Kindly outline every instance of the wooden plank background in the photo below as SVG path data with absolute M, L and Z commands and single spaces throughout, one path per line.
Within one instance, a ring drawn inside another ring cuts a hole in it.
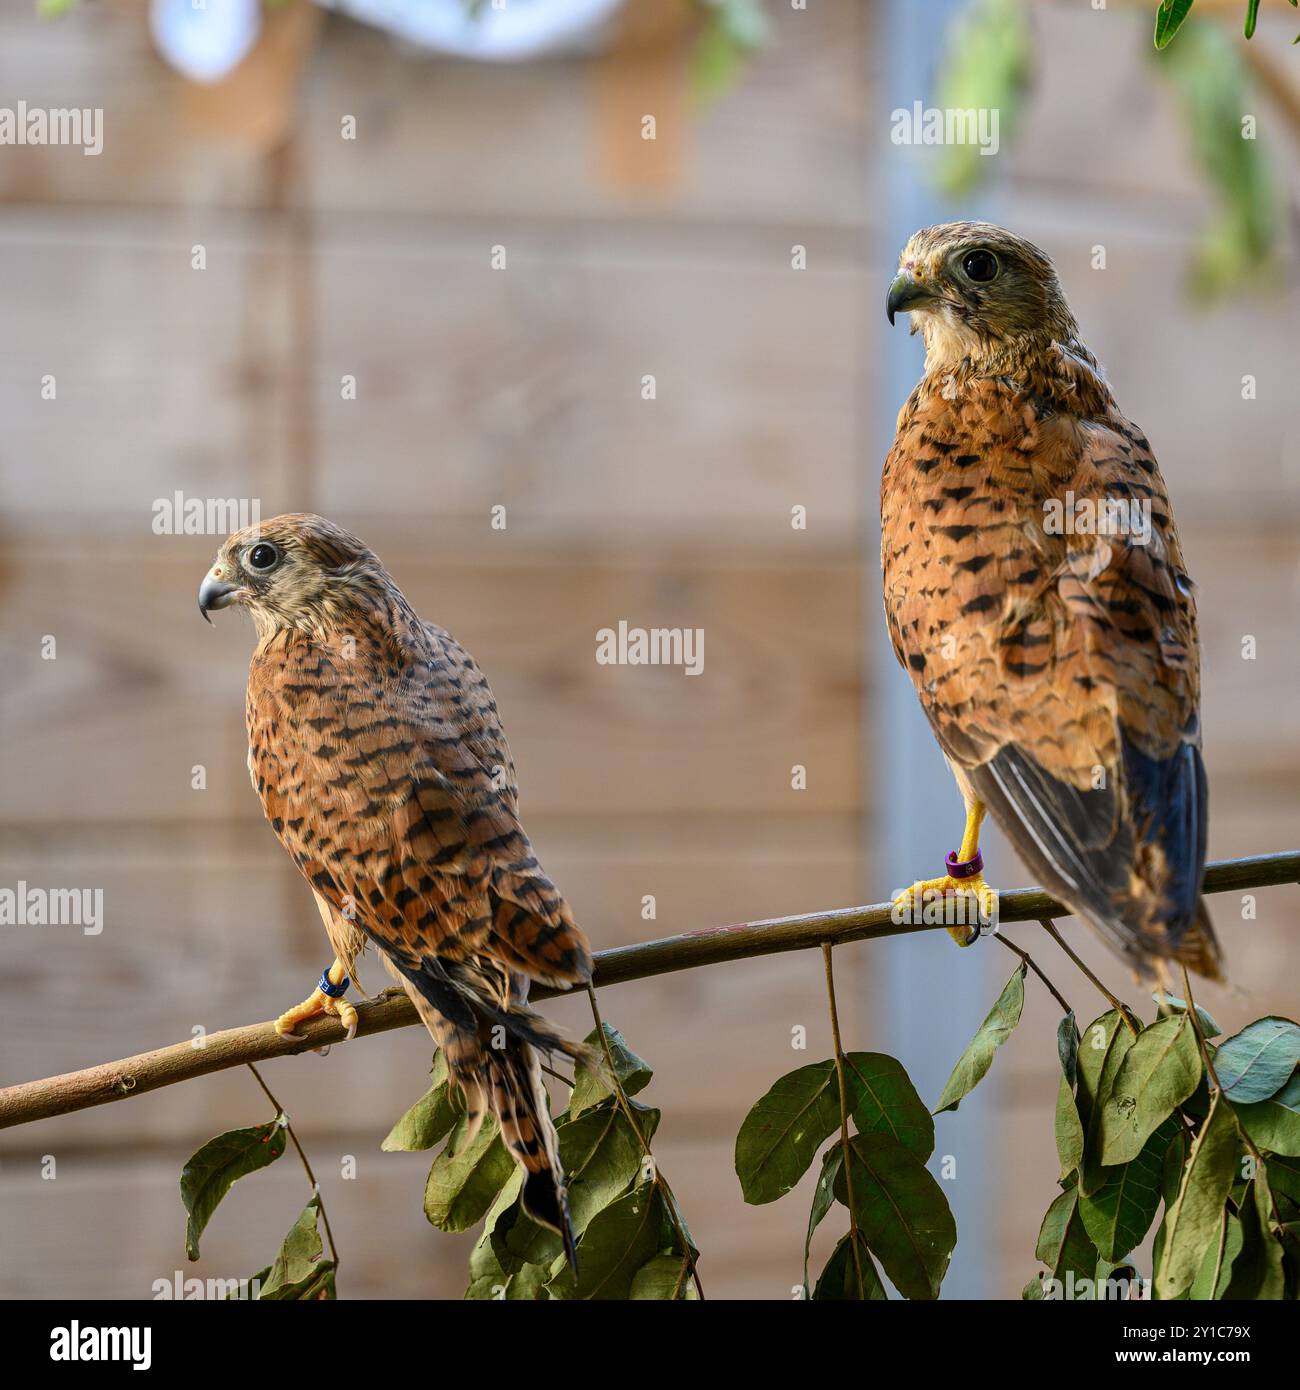
M 871 828 L 891 812 L 869 796 L 872 692 L 900 673 L 876 664 L 879 616 L 871 600 L 879 422 L 897 407 L 875 385 L 890 339 L 879 306 L 896 253 L 874 232 L 889 114 L 878 109 L 873 8 L 846 0 L 772 11 L 773 42 L 718 106 L 696 113 L 680 91 L 685 30 L 659 61 L 615 71 L 666 104 L 654 169 L 617 120 L 642 94 L 610 83 L 611 56 L 496 69 L 425 59 L 340 19 L 277 38 L 305 64 L 301 87 L 193 95 L 151 55 L 136 4 L 115 0 L 50 26 L 13 7 L 0 16 L 0 87 L 36 104 L 104 106 L 106 151 L 0 150 L 1 343 L 0 881 L 103 887 L 105 932 L 0 928 L 0 1083 L 80 1067 L 209 1029 L 269 1018 L 311 987 L 325 945 L 309 897 L 261 820 L 243 768 L 242 687 L 251 633 L 237 617 L 199 624 L 193 597 L 219 537 L 153 535 L 150 508 L 162 496 L 259 497 L 263 512 L 314 508 L 356 528 L 378 549 L 419 609 L 457 632 L 491 675 L 509 729 L 533 840 L 600 947 L 717 923 L 877 899 L 927 868 L 873 863 Z M 1131 15 L 1047 3 L 1035 14 L 1044 62 L 1019 142 L 996 160 L 1007 222 L 1050 246 L 1090 340 L 1163 461 L 1201 592 L 1214 855 L 1295 847 L 1300 763 L 1297 509 L 1300 439 L 1290 415 L 1295 276 L 1280 272 L 1270 298 L 1191 309 L 1181 272 L 1208 199 L 1143 55 L 1145 28 Z M 700 1241 L 710 1296 L 788 1298 L 798 1277 L 809 1184 L 771 1208 L 745 1208 L 730 1163 L 739 1120 L 776 1075 L 829 1050 L 819 958 L 811 954 L 693 972 L 611 990 L 604 1012 L 658 1068 L 650 1098 L 666 1111 L 657 1149 Z M 263 1115 L 252 1078 L 236 1072 L 0 1136 L 0 1295 L 141 1297 L 183 1263 L 176 1175 L 186 1155 L 213 1131 Z M 268 1069 L 321 1173 L 351 1296 L 459 1296 L 469 1241 L 430 1230 L 418 1211 L 426 1159 L 378 1153 L 378 1139 L 422 1085 L 429 1044 L 414 1029 Z M 1037 1222 L 1052 1195 L 1053 1010 L 1032 989 L 1025 1020 L 991 1078 L 998 1114 L 998 1209 L 988 1291 L 1014 1296 L 1030 1273 Z M 1249 923 L 1234 900 L 1214 904 L 1240 991 L 1206 998 L 1225 1025 L 1295 1010 L 1293 896 L 1272 888 Z M 304 1198 L 300 1173 L 284 1164 L 237 1189 L 213 1223 L 194 1273 L 225 1277 L 257 1268 Z M 595 630 L 618 621 L 706 628 L 705 675 L 595 665 Z M 839 953 L 844 1028 L 855 1045 L 884 1049 L 869 946 Z M 1047 946 L 1035 949 L 1082 1014 L 1092 1007 L 1083 982 Z M 278 154 L 265 134 L 289 111 L 295 135 Z M 566 1027 L 586 1031 L 581 1005 L 547 1006 Z M 941 1152 L 961 1146 L 959 1116 L 941 1122 Z M 357 115 L 359 141 L 338 139 L 341 114 Z M 1258 375 L 1258 400 L 1240 400 L 1242 373 Z M 1088 267 L 1094 243 L 1109 247 L 1105 274 Z M 808 1053 L 791 1053 L 794 1026 L 809 1029 Z M 808 270 L 790 269 L 792 245 L 808 247 Z M 934 818 L 956 826 L 956 796 Z

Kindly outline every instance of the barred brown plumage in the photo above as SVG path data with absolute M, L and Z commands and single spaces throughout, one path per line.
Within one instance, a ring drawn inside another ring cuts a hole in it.
M 891 639 L 966 799 L 968 818 L 960 860 L 976 860 L 980 819 L 989 809 L 1040 882 L 1092 925 L 1143 976 L 1161 959 L 1179 960 L 1211 978 L 1221 976 L 1220 951 L 1199 893 L 1206 857 L 1206 785 L 1200 750 L 1199 648 L 1194 591 L 1183 561 L 1169 499 L 1149 442 L 1120 412 L 1093 353 L 1084 345 L 1049 258 L 1033 244 L 991 223 L 957 223 L 923 229 L 909 241 L 887 299 L 888 315 L 909 311 L 926 339 L 926 372 L 899 413 L 896 437 L 882 473 L 881 508 L 885 608 Z M 907 891 L 956 887 L 949 875 Z
M 489 1109 L 498 1117 L 506 1145 L 527 1173 L 523 1200 L 531 1216 L 561 1233 L 571 1262 L 576 1260 L 565 1185 L 537 1052 L 586 1058 L 589 1050 L 564 1038 L 526 1005 L 529 980 L 556 987 L 590 979 L 591 951 L 565 900 L 539 865 L 520 822 L 514 765 L 488 682 L 467 651 L 443 628 L 421 621 L 376 556 L 356 537 L 318 516 L 290 513 L 228 538 L 200 591 L 200 611 L 237 604 L 250 611 L 259 639 L 249 670 L 246 709 L 251 779 L 272 828 L 312 889 L 337 959 L 328 974 L 335 987 L 353 974 L 357 957 L 369 942 L 405 989 L 440 1048 L 466 1101 L 471 1138 Z M 283 1032 L 318 1012 L 336 1013 L 354 1029 L 355 1009 L 319 989 L 278 1021 Z

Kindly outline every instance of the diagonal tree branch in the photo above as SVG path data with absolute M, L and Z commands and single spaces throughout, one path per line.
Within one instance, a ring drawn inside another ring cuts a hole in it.
M 290 1055 L 342 1041 L 346 1032 L 337 1019 L 324 1017 L 302 1024 L 300 1036 L 287 1039 L 276 1033 L 270 1021 L 209 1034 L 201 1043 L 183 1042 L 121 1060 L 0 1090 L 0 1129 L 117 1101 L 232 1067 Z M 896 924 L 892 904 L 885 903 L 707 929 L 598 952 L 593 983 L 599 988 L 726 961 L 934 930 L 939 924 Z M 1217 862 L 1208 866 L 1203 889 L 1211 894 L 1300 881 L 1300 851 Z M 358 1038 L 417 1023 L 415 1011 L 404 993 L 390 991 L 358 1007 Z M 999 903 L 999 925 L 1068 915 L 1068 909 L 1038 888 L 1002 892 Z M 533 999 L 552 997 L 565 991 L 536 989 Z

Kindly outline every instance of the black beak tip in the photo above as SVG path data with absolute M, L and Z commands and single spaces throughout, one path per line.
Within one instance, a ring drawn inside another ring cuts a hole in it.
M 895 324 L 897 313 L 908 312 L 926 303 L 931 296 L 923 289 L 908 272 L 900 272 L 888 287 L 885 304 L 886 316 L 891 327 Z
M 213 625 L 210 617 L 206 608 L 200 599 L 198 606 L 199 611 L 204 620 L 211 626 Z

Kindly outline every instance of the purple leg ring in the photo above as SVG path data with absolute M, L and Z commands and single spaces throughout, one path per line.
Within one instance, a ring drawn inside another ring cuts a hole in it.
M 983 868 L 982 854 L 977 850 L 973 857 L 966 861 L 958 860 L 956 851 L 948 853 L 945 862 L 948 875 L 956 880 L 965 879 L 973 877 L 981 873 Z

